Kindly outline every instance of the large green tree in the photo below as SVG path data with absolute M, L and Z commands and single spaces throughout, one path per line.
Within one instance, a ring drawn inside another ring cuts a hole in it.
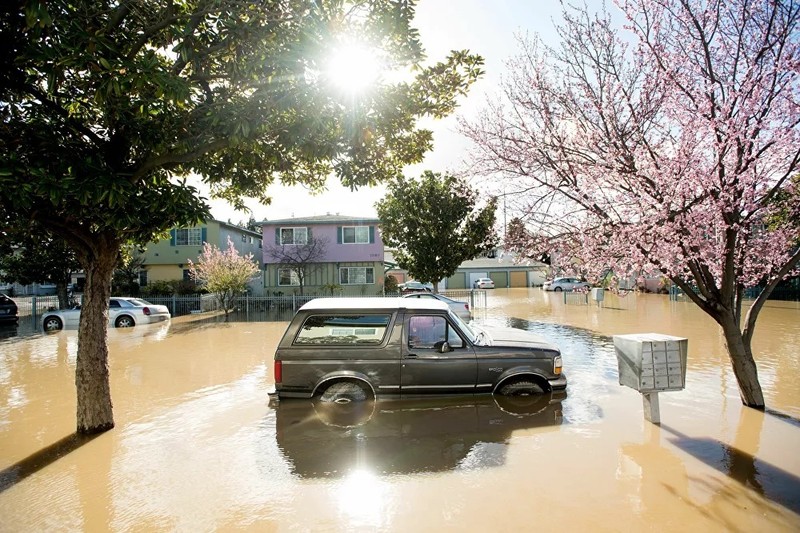
M 425 171 L 419 180 L 399 178 L 390 184 L 387 196 L 376 205 L 381 222 L 382 239 L 386 245 L 396 248 L 395 257 L 400 267 L 409 271 L 410 276 L 423 282 L 432 282 L 437 293 L 439 280 L 453 275 L 460 264 L 497 245 L 498 239 L 495 229 L 496 198 L 490 198 L 485 206 L 478 209 L 478 193 L 472 189 L 462 180 L 451 175 Z
M 245 195 L 267 202 L 266 187 L 275 180 L 321 188 L 332 173 L 349 187 L 369 185 L 398 174 L 405 164 L 418 162 L 431 147 L 432 133 L 416 126 L 422 116 L 442 117 L 453 110 L 458 98 L 481 73 L 481 57 L 453 51 L 443 62 L 425 66 L 418 35 L 412 26 L 414 0 L 51 0 L 8 0 L 0 8 L 0 220 L 33 219 L 73 246 L 87 275 L 76 366 L 78 432 L 106 431 L 114 425 L 108 375 L 106 316 L 112 276 L 123 243 L 146 243 L 171 226 L 195 223 L 209 215 L 206 203 L 180 179 L 190 174 L 200 175 L 215 196 L 242 207 Z M 334 54 L 365 45 L 383 68 L 395 71 L 406 67 L 407 76 L 376 77 L 362 93 L 347 92 L 331 82 L 338 72 L 327 68 Z
M 81 269 L 75 253 L 62 238 L 53 236 L 36 224 L 9 224 L 0 233 L 0 281 L 25 285 L 36 283 L 51 283 L 55 285 L 60 308 L 66 308 L 69 302 L 68 287 L 73 273 Z

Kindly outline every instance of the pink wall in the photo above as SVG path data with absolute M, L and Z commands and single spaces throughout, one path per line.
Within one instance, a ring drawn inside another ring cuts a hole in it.
M 275 247 L 275 227 L 310 227 L 313 238 L 322 238 L 327 240 L 326 257 L 318 262 L 346 262 L 369 261 L 383 261 L 383 245 L 379 227 L 375 224 L 369 224 L 374 227 L 375 242 L 370 244 L 337 244 L 337 233 L 340 226 L 351 226 L 356 224 L 317 225 L 302 224 L 299 220 L 296 225 L 281 224 L 280 226 L 270 225 L 263 226 L 263 254 L 265 263 L 274 263 L 275 259 L 269 252 L 271 247 Z

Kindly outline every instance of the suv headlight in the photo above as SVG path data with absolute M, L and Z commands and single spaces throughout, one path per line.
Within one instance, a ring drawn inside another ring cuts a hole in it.
M 559 355 L 554 357 L 553 362 L 553 371 L 555 375 L 560 375 L 562 371 L 562 357 Z

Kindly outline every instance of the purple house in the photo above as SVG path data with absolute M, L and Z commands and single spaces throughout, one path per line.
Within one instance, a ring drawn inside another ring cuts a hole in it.
M 261 222 L 263 234 L 264 284 L 267 294 L 282 294 L 331 295 L 373 295 L 382 293 L 384 266 L 384 249 L 380 234 L 379 219 L 331 215 L 265 221 Z

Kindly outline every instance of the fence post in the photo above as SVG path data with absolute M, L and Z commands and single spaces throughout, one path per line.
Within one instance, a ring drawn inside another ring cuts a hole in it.
M 249 321 L 249 293 L 246 293 L 245 295 L 246 307 L 246 317 Z
M 31 314 L 34 325 L 36 323 L 37 307 L 37 298 L 35 295 L 31 297 Z
M 175 316 L 177 315 L 177 298 L 176 294 L 172 294 L 172 315 Z
M 295 311 L 296 311 L 296 294 L 293 294 L 292 297 L 292 310 Z

